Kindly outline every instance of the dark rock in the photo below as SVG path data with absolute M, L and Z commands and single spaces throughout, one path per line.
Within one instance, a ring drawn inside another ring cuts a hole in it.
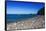
M 44 7 L 40 9 L 37 14 L 40 15 L 45 15 L 45 7 Z

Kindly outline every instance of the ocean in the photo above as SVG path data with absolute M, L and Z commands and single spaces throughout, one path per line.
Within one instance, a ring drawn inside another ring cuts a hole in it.
M 29 18 L 32 18 L 36 16 L 36 14 L 7 14 L 6 17 L 6 21 L 7 23 L 11 23 L 21 21 L 23 21 Z

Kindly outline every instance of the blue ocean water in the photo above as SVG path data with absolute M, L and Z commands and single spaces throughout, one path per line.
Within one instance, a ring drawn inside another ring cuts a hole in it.
M 6 17 L 7 23 L 11 23 L 19 21 L 23 21 L 22 20 L 24 21 L 25 19 L 32 18 L 37 15 L 33 14 L 34 15 L 30 14 L 7 14 Z

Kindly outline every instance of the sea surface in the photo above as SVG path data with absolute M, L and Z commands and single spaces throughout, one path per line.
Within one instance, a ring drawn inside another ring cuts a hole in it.
M 11 23 L 21 21 L 23 21 L 29 18 L 32 18 L 36 16 L 36 14 L 7 14 L 6 17 L 6 21 L 7 23 Z

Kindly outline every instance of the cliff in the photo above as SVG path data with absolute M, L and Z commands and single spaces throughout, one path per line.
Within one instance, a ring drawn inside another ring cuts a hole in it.
M 45 15 L 45 7 L 44 7 L 40 9 L 37 14 L 40 15 Z

